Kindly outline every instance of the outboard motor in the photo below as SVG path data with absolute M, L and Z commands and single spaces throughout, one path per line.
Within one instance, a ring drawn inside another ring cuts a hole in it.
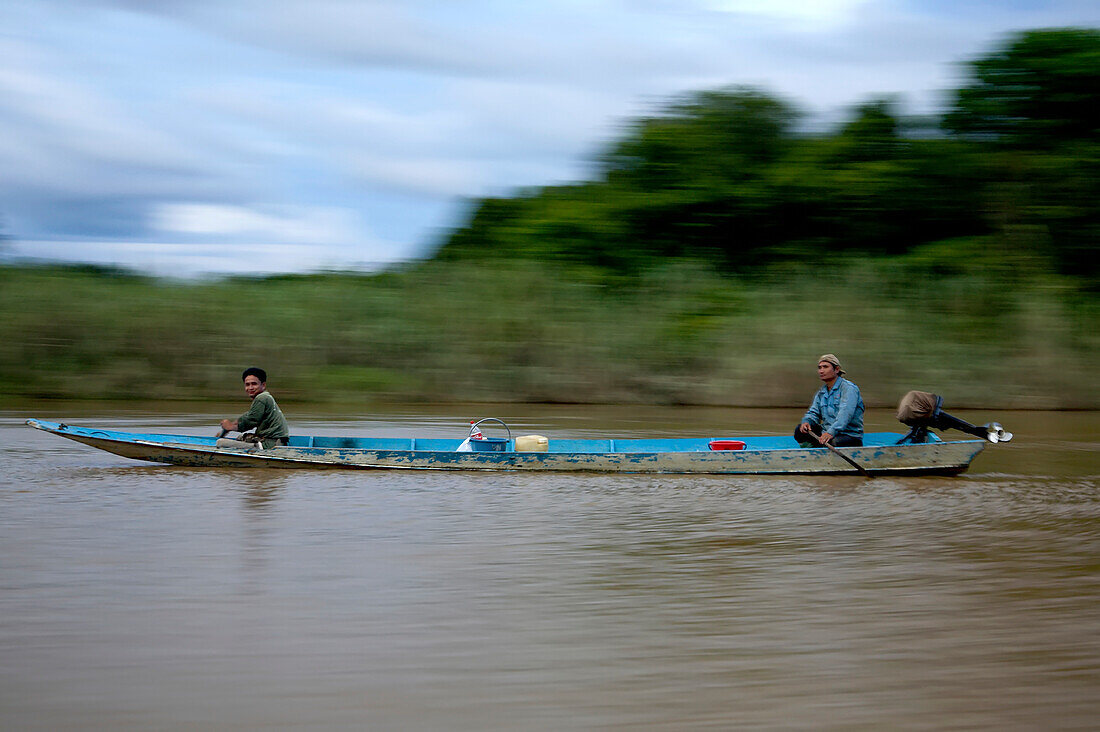
M 926 442 L 929 427 L 941 430 L 956 429 L 986 440 L 992 443 L 1009 442 L 1014 435 L 1006 430 L 998 423 L 994 422 L 978 427 L 942 411 L 943 397 L 935 394 L 919 391 L 909 391 L 898 404 L 897 419 L 912 429 L 898 443 L 910 442 L 915 444 Z

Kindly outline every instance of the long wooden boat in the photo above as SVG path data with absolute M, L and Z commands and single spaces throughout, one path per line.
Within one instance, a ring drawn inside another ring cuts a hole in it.
M 217 447 L 215 437 L 168 434 L 131 433 L 29 419 L 29 426 L 128 458 L 183 466 L 293 468 L 510 471 L 578 471 L 620 473 L 717 474 L 924 474 L 955 475 L 964 471 L 987 443 L 977 439 L 947 441 L 930 432 L 925 444 L 897 444 L 903 434 L 882 432 L 865 434 L 865 446 L 834 449 L 800 448 L 791 436 L 739 436 L 718 438 L 630 439 L 549 439 L 540 452 L 516 450 L 516 441 L 510 437 L 476 440 L 394 437 L 291 436 L 288 445 L 262 450 Z

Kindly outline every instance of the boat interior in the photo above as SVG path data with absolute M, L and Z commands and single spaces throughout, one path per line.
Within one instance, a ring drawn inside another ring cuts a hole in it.
M 770 450 L 795 448 L 795 442 L 790 435 L 745 436 L 681 438 L 570 439 L 562 438 L 549 438 L 547 451 L 551 453 L 629 453 L 706 452 L 720 450 Z M 289 447 L 304 449 L 338 449 L 455 452 L 464 441 L 452 438 L 313 436 L 294 435 L 289 438 Z M 43 428 L 61 434 L 124 441 L 137 441 L 202 446 L 212 446 L 216 440 L 213 436 L 131 433 L 81 427 L 35 420 L 30 420 Z M 492 438 L 482 441 L 471 440 L 474 452 L 511 452 L 515 450 L 515 439 Z M 881 432 L 864 434 L 864 447 L 894 446 L 902 437 L 902 433 Z M 942 441 L 934 432 L 928 434 L 929 443 Z

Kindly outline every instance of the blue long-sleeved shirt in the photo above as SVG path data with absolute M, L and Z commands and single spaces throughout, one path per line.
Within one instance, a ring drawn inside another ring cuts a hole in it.
M 820 424 L 823 431 L 835 436 L 841 435 L 855 437 L 863 437 L 863 417 L 865 409 L 858 386 L 843 377 L 837 377 L 831 389 L 823 384 L 816 394 L 810 407 L 801 421 Z

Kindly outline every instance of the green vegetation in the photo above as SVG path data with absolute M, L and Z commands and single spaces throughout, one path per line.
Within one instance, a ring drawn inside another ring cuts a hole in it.
M 677 260 L 633 278 L 609 278 L 598 268 L 562 267 L 507 259 L 490 268 L 475 263 L 429 262 L 404 272 L 371 277 L 340 274 L 185 284 L 67 269 L 0 269 L 0 391 L 13 398 L 199 399 L 237 397 L 240 368 L 257 363 L 267 367 L 279 399 L 355 403 L 373 400 L 619 402 L 772 405 L 802 404 L 815 387 L 814 360 L 823 351 L 839 352 L 871 405 L 891 405 L 909 388 L 935 389 L 956 405 L 1068 408 L 1100 407 L 1093 369 L 1100 347 L 1100 302 L 1071 279 L 1045 270 L 1042 261 L 1006 255 L 988 238 L 926 246 L 896 257 L 847 257 L 824 269 L 788 262 L 747 277 L 729 276 L 690 260 Z M 277 303 L 258 311 L 249 302 Z
M 756 89 L 729 89 L 695 94 L 634 125 L 602 156 L 595 180 L 482 201 L 432 260 L 380 275 L 327 274 L 180 284 L 88 268 L 0 268 L 0 395 L 19 398 L 197 399 L 238 397 L 240 368 L 255 364 L 267 367 L 279 399 L 354 403 L 368 400 L 618 402 L 802 406 L 815 388 L 814 359 L 825 350 L 838 353 L 871 406 L 892 405 L 912 387 L 942 392 L 953 406 L 1098 409 L 1100 396 L 1092 371 L 1100 351 L 1100 300 L 1096 253 L 1100 168 L 1100 33 L 1086 29 L 1023 33 L 995 55 L 970 63 L 972 83 L 960 90 L 941 125 L 901 119 L 887 98 L 861 105 L 847 124 L 831 134 L 800 133 L 794 108 Z
M 530 191 L 516 197 L 482 201 L 469 221 L 446 242 L 438 256 L 446 260 L 497 260 L 502 256 L 598 265 L 628 275 L 680 256 L 711 262 L 723 272 L 745 273 L 778 261 L 828 261 L 834 253 L 899 254 L 931 242 L 981 235 L 999 235 L 998 247 L 1042 249 L 1059 271 L 1076 275 L 1095 288 L 1100 262 L 1094 255 L 1100 227 L 1100 32 L 1092 30 L 1049 30 L 1023 33 L 1004 49 L 968 65 L 972 82 L 958 91 L 943 123 L 899 118 L 889 99 L 873 100 L 858 107 L 840 130 L 826 134 L 799 133 L 797 109 L 758 90 L 738 88 L 692 94 L 655 116 L 637 121 L 602 156 L 593 182 Z

